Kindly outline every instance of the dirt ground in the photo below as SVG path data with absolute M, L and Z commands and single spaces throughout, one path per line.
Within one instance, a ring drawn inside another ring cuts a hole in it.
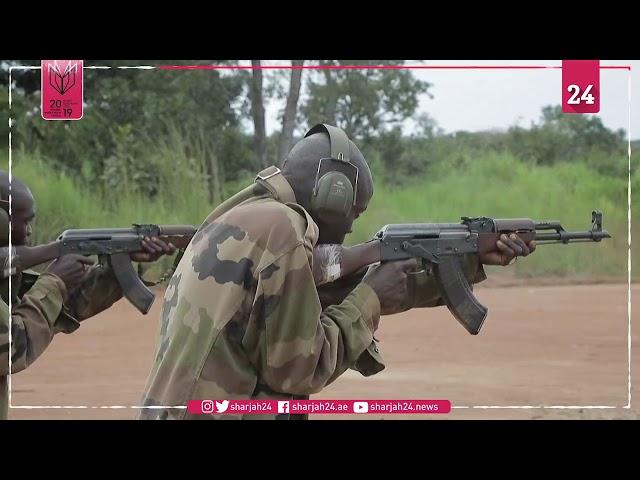
M 444 307 L 417 310 L 383 318 L 377 335 L 387 367 L 383 372 L 368 378 L 350 370 L 313 399 L 449 399 L 455 408 L 448 415 L 316 415 L 311 418 L 404 419 L 640 419 L 638 314 L 632 311 L 632 385 L 632 409 L 626 409 L 628 394 L 628 343 L 627 284 L 616 284 L 507 287 L 489 284 L 476 286 L 476 295 L 489 309 L 489 315 L 479 336 L 470 336 Z M 123 299 L 103 314 L 89 320 L 73 335 L 59 335 L 40 359 L 26 371 L 12 376 L 12 404 L 19 406 L 84 406 L 89 408 L 11 408 L 9 415 L 11 419 L 133 419 L 140 397 L 152 359 L 157 331 L 162 292 L 157 291 L 157 299 L 149 315 L 143 316 Z M 614 406 L 606 409 L 477 408 L 473 406 Z M 640 297 L 640 285 L 632 283 L 632 302 L 637 310 Z M 123 408 L 91 408 L 118 405 Z

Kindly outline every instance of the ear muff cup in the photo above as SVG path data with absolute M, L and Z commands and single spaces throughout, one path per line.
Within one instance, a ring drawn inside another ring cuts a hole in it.
M 320 218 L 329 218 L 337 216 L 343 218 L 348 216 L 352 207 L 354 196 L 353 186 L 347 176 L 340 172 L 332 171 L 324 174 L 318 181 L 315 193 L 312 197 L 311 202 L 312 211 Z

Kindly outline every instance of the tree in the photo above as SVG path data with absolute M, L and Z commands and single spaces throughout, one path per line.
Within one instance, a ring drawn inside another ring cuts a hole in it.
M 125 70 L 114 68 L 96 70 L 84 69 L 85 101 L 85 115 L 81 122 L 43 122 L 39 115 L 40 93 L 40 71 L 13 71 L 13 147 L 37 151 L 50 162 L 86 181 L 101 181 L 108 174 L 110 183 L 118 187 L 127 184 L 132 189 L 148 195 L 158 191 L 155 177 L 150 176 L 151 167 L 157 166 L 157 146 L 170 138 L 177 158 L 194 159 L 204 155 L 211 201 L 215 202 L 226 179 L 225 166 L 232 165 L 234 169 L 243 168 L 251 156 L 244 158 L 237 155 L 230 160 L 220 153 L 241 150 L 245 155 L 245 148 L 234 148 L 238 143 L 238 136 L 226 132 L 238 129 L 241 116 L 238 100 L 242 98 L 247 76 L 245 72 L 225 72 L 206 70 L 169 71 L 159 70 Z M 149 63 L 139 60 L 121 61 L 90 61 L 91 65 L 112 66 L 129 66 Z M 166 60 L 166 64 L 213 64 L 213 61 Z M 192 168 L 175 163 L 172 168 Z M 224 61 L 214 63 L 234 63 Z
M 297 113 L 297 109 L 301 86 L 302 68 L 293 68 L 291 71 L 289 89 L 286 105 L 282 119 L 282 131 L 279 144 L 278 158 L 281 162 L 285 158 L 292 145 L 293 135 Z M 305 60 L 292 60 L 292 67 L 302 67 Z
M 625 135 L 625 130 L 613 131 L 605 127 L 600 118 L 596 116 L 568 114 L 563 113 L 560 105 L 543 107 L 539 124 L 533 124 L 529 130 L 516 126 L 509 129 L 509 135 L 506 139 L 508 148 L 521 158 L 530 159 L 538 164 L 547 165 L 565 161 L 583 160 L 596 152 L 604 158 L 613 158 L 624 153 L 626 148 Z
M 576 153 L 582 150 L 597 147 L 605 151 L 617 151 L 624 144 L 626 132 L 622 129 L 615 132 L 604 126 L 601 118 L 595 115 L 583 115 L 567 114 L 563 113 L 560 105 L 554 106 L 547 106 L 542 109 L 541 122 L 541 127 L 555 130 L 559 133 L 573 140 L 577 140 L 575 145 Z
M 301 108 L 302 117 L 310 125 L 317 123 L 331 123 L 340 127 L 352 138 L 367 138 L 398 126 L 406 119 L 414 114 L 419 104 L 419 95 L 426 93 L 431 97 L 429 90 L 431 84 L 415 78 L 410 70 L 394 69 L 330 69 L 326 68 L 309 76 L 307 82 L 308 97 Z M 392 60 L 382 61 L 344 61 L 321 61 L 318 66 L 325 67 L 348 65 L 373 66 L 375 65 L 400 66 L 405 62 Z
M 266 152 L 266 140 L 265 117 L 265 111 L 263 101 L 263 77 L 260 60 L 251 60 L 253 66 L 250 92 L 251 100 L 251 110 L 254 126 L 254 146 L 255 152 L 259 165 L 263 168 L 269 167 Z

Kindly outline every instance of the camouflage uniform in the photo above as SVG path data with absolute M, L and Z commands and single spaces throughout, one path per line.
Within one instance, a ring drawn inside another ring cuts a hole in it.
M 142 399 L 144 406 L 180 408 L 145 408 L 140 411 L 139 419 L 255 419 L 274 418 L 274 415 L 190 415 L 184 407 L 190 399 L 303 399 L 320 391 L 350 368 L 368 377 L 385 368 L 372 333 L 381 313 L 377 294 L 365 282 L 354 285 L 340 302 L 321 304 L 312 271 L 312 252 L 318 238 L 318 227 L 306 211 L 296 203 L 281 203 L 256 185 L 250 195 L 237 194 L 208 216 L 187 248 L 167 288 L 162 309 L 160 330 L 153 364 Z M 278 414 L 275 418 L 290 419 L 290 414 Z M 437 299 L 429 298 L 427 302 L 437 303 Z
M 16 373 L 26 368 L 42 354 L 57 333 L 71 333 L 81 326 L 79 322 L 96 314 L 109 307 L 122 296 L 122 292 L 111 270 L 97 266 L 90 271 L 82 285 L 70 293 L 68 299 L 63 304 L 63 299 L 66 295 L 66 287 L 60 278 L 52 274 L 39 275 L 34 272 L 26 271 L 12 277 L 12 311 L 9 313 L 8 300 L 9 279 L 3 279 L 1 286 L 2 301 L 0 307 L 0 419 L 6 419 L 8 411 L 8 392 L 7 377 L 9 370 L 9 349 L 12 356 L 12 373 Z M 12 336 L 11 349 L 9 345 L 9 327 L 11 321 Z

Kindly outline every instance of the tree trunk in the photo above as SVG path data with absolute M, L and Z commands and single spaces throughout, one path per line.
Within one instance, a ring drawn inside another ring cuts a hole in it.
M 207 182 L 208 199 L 211 205 L 218 205 L 222 200 L 223 191 L 222 186 L 224 180 L 218 160 L 214 147 L 218 140 L 208 141 L 204 130 L 201 126 L 194 134 L 191 142 L 194 148 L 192 155 L 196 158 L 200 159 L 200 163 L 199 167 L 202 171 L 206 172 Z
M 328 95 L 327 104 L 325 110 L 325 119 L 322 121 L 331 125 L 336 126 L 336 113 L 338 98 L 337 85 L 334 77 L 336 73 L 330 69 L 324 69 L 323 71 L 327 87 Z M 331 65 L 331 62 L 321 62 L 321 65 Z
M 290 85 L 282 123 L 282 131 L 279 144 L 279 161 L 283 161 L 292 145 L 293 134 L 301 85 L 302 69 L 293 68 L 291 72 Z M 303 66 L 304 60 L 292 60 L 292 66 Z
M 220 172 L 219 163 L 216 155 L 213 151 L 209 152 L 210 166 L 211 175 L 210 178 L 210 182 L 211 200 L 213 205 L 219 205 L 222 201 L 222 182 Z
M 254 125 L 254 149 L 259 165 L 263 168 L 268 166 L 266 150 L 265 112 L 263 102 L 263 81 L 262 70 L 259 68 L 254 68 L 252 72 L 251 92 L 252 108 L 251 108 Z M 252 66 L 257 67 L 261 66 L 260 60 L 252 60 Z

